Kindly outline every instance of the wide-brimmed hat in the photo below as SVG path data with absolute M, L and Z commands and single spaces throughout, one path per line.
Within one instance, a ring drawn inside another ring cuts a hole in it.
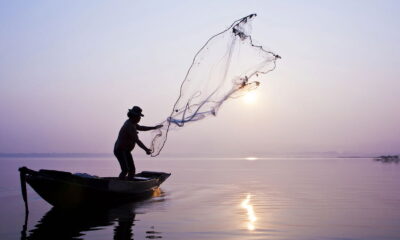
M 135 116 L 143 116 L 141 117 L 145 116 L 142 114 L 142 109 L 140 107 L 136 106 L 133 106 L 135 107 L 131 107 L 133 108 L 128 110 L 129 114 L 131 114 Z

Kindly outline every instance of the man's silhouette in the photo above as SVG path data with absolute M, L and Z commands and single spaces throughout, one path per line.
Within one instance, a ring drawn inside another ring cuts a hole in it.
M 114 149 L 114 154 L 118 160 L 121 167 L 121 172 L 119 176 L 120 179 L 125 179 L 128 173 L 128 179 L 133 179 L 135 172 L 135 167 L 131 153 L 137 143 L 148 155 L 151 154 L 151 150 L 146 147 L 139 139 L 137 131 L 145 131 L 157 129 L 162 127 L 162 125 L 158 125 L 153 127 L 143 126 L 138 125 L 138 124 L 143 116 L 141 107 L 135 106 L 128 111 L 127 115 L 129 119 L 125 121 L 124 125 L 122 126 L 115 144 Z

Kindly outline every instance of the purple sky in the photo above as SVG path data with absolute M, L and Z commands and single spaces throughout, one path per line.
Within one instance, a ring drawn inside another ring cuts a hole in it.
M 255 155 L 260 154 L 334 151 L 340 153 L 370 154 L 375 153 L 400 153 L 400 49 L 397 45 L 400 41 L 400 3 L 393 1 L 187 1 L 117 1 L 2 1 L 0 7 L 0 152 L 80 152 L 111 153 L 118 131 L 125 119 L 127 109 L 137 104 L 143 108 L 145 116 L 142 120 L 143 125 L 157 124 L 167 117 L 178 94 L 180 84 L 195 53 L 210 36 L 222 30 L 235 20 L 254 12 L 259 15 L 253 22 L 253 37 L 260 43 L 282 56 L 275 71 L 266 76 L 257 92 L 257 102 L 248 105 L 243 99 L 227 101 L 217 117 L 189 125 L 177 132 L 171 132 L 164 153 L 183 153 L 202 154 L 207 153 Z M 141 134 L 145 142 L 149 141 L 149 135 Z

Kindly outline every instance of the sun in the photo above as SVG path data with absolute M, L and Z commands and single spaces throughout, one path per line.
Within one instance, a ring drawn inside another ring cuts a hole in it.
M 248 104 L 254 104 L 257 100 L 257 96 L 255 91 L 251 91 L 247 93 L 243 96 L 243 98 L 244 102 Z

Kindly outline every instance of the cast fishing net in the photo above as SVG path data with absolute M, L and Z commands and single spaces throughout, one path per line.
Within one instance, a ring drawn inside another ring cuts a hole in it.
M 276 61 L 280 56 L 270 51 L 265 50 L 262 46 L 255 45 L 250 34 L 252 20 L 257 14 L 252 14 L 233 22 L 232 25 L 223 31 L 212 36 L 206 42 L 195 55 L 192 62 L 180 87 L 180 92 L 169 117 L 161 123 L 164 127 L 153 131 L 153 139 L 151 144 L 152 156 L 158 156 L 166 143 L 169 131 L 173 129 L 183 127 L 188 123 L 198 121 L 210 116 L 215 116 L 223 103 L 230 98 L 237 98 L 258 87 L 260 83 L 258 80 L 262 76 L 275 69 L 276 65 Z

